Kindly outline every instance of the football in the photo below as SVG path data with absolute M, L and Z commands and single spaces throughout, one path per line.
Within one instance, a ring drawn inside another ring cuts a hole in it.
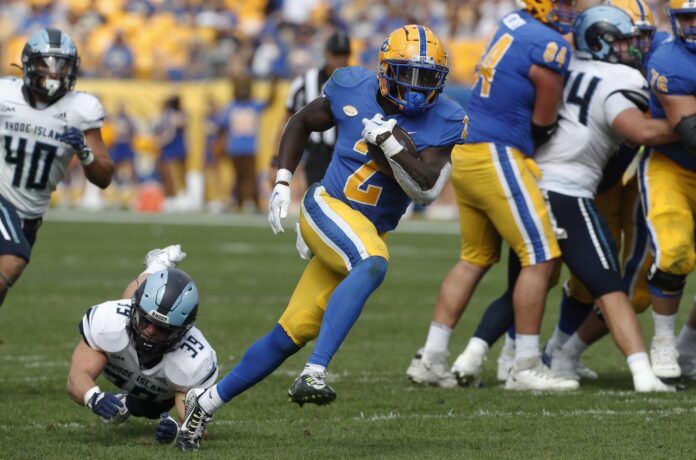
M 380 172 L 393 179 L 393 172 L 389 162 L 380 147 L 369 143 L 367 143 L 368 149 L 368 153 L 371 158 L 376 164 Z M 402 129 L 399 125 L 396 125 L 393 130 L 393 134 L 397 140 L 404 148 L 404 152 L 411 156 L 418 157 L 418 151 L 416 145 L 408 133 Z

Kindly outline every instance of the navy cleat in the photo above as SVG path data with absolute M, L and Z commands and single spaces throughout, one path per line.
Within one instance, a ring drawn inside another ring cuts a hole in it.
M 318 405 L 326 405 L 336 399 L 336 392 L 330 386 L 326 384 L 324 380 L 326 376 L 325 372 L 314 372 L 299 376 L 288 391 L 289 401 L 296 403 L 301 407 L 306 403 L 310 403 Z

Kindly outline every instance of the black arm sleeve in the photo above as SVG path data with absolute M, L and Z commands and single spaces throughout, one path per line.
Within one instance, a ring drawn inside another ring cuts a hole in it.
M 682 117 L 681 121 L 675 126 L 675 130 L 679 137 L 681 144 L 687 149 L 689 153 L 696 156 L 696 114 L 693 115 Z
M 557 129 L 558 123 L 556 120 L 552 125 L 544 126 L 540 126 L 533 123 L 531 124 L 532 138 L 534 144 L 534 148 L 537 149 L 548 141 Z

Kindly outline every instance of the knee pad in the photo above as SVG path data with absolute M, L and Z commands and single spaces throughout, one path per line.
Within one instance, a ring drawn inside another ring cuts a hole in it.
M 651 292 L 656 295 L 662 297 L 674 297 L 680 295 L 686 283 L 686 275 L 677 275 L 662 271 L 654 263 L 648 272 L 647 277 Z

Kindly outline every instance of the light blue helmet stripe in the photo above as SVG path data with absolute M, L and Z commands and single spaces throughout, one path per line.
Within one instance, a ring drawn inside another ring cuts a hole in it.
M 425 30 L 423 26 L 418 25 L 417 28 L 419 34 L 420 50 L 420 56 L 422 57 L 426 57 L 427 55 L 427 43 L 426 34 Z
M 198 291 L 194 282 L 182 271 L 175 269 L 166 269 L 150 275 L 145 282 L 143 293 L 139 300 L 141 310 L 155 319 L 173 326 L 180 326 L 184 324 L 191 313 L 198 304 Z

